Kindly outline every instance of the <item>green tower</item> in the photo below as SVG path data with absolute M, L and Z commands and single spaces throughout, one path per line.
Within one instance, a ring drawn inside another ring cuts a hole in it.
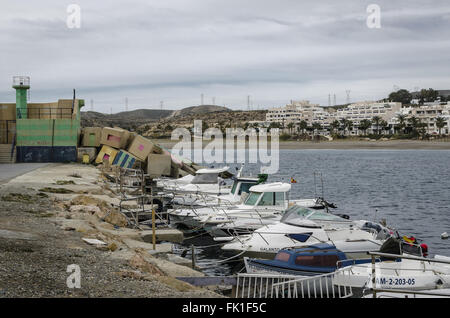
M 13 79 L 13 83 L 12 87 L 17 90 L 16 91 L 16 119 L 26 119 L 27 117 L 27 91 L 30 87 L 30 77 L 26 76 L 14 76 Z

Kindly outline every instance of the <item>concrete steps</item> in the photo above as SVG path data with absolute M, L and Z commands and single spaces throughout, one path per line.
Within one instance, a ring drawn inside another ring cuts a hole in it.
M 15 163 L 16 159 L 16 149 L 14 148 L 13 158 L 11 160 L 11 144 L 0 144 L 0 163 Z

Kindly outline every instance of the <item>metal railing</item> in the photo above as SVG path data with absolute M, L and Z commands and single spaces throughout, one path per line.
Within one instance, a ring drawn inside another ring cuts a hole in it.
M 13 86 L 29 86 L 30 84 L 30 77 L 28 76 L 13 76 Z
M 235 297 L 240 298 L 347 298 L 353 296 L 352 286 L 338 285 L 333 283 L 334 272 L 325 274 L 308 277 L 301 277 L 293 275 L 273 274 L 238 274 L 237 281 L 236 292 Z
M 147 185 L 148 175 L 141 169 L 136 169 L 124 168 L 117 166 L 110 167 L 112 168 L 102 167 L 102 174 L 107 177 L 105 181 L 109 180 L 113 182 L 120 198 L 118 208 L 120 213 L 127 219 L 128 225 L 135 228 L 142 229 L 142 225 L 146 225 L 150 222 L 153 228 L 156 226 L 156 221 L 159 225 L 168 226 L 168 216 L 167 212 L 155 209 L 155 205 L 158 201 L 162 203 L 162 198 L 156 195 L 152 195 L 152 187 Z M 112 169 L 113 175 L 108 175 L 105 170 Z

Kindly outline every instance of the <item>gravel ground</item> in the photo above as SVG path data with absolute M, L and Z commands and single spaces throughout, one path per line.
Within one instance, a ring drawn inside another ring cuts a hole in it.
M 215 297 L 219 295 L 204 289 L 190 288 L 186 291 L 172 287 L 161 282 L 161 277 L 140 273 L 130 267 L 128 261 L 112 258 L 109 251 L 100 250 L 83 242 L 81 238 L 82 234 L 74 231 L 66 231 L 55 225 L 54 216 L 57 211 L 54 201 L 35 191 L 3 185 L 0 189 L 0 297 L 180 297 L 184 298 L 193 297 Z M 66 281 L 70 273 L 65 272 L 69 264 L 76 264 L 80 266 L 81 272 L 81 288 L 71 289 L 67 287 Z M 12 193 L 22 193 L 30 196 L 21 197 L 8 195 Z M 119 272 L 128 273 L 120 276 Z

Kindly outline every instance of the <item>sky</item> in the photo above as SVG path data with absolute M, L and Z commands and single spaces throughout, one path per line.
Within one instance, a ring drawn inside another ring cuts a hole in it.
M 306 100 L 328 106 L 328 96 L 336 95 L 336 104 L 347 102 L 346 90 L 350 90 L 350 102 L 382 99 L 397 87 L 412 90 L 420 88 L 450 89 L 450 0 L 425 1 L 409 0 L 386 1 L 334 0 L 309 1 L 295 0 L 167 0 L 151 1 L 55 0 L 25 1 L 0 0 L 0 102 L 15 102 L 15 93 L 11 86 L 13 75 L 31 76 L 30 102 L 50 102 L 62 98 L 72 98 L 72 88 L 76 89 L 77 97 L 85 99 L 85 110 L 93 110 L 106 113 L 124 111 L 128 99 L 128 109 L 157 108 L 176 109 L 201 104 L 201 93 L 205 104 L 215 104 L 236 109 L 246 109 L 249 95 L 251 109 L 265 109 L 286 104 L 293 100 Z M 80 7 L 80 28 L 68 28 L 67 21 L 72 12 L 67 9 L 71 3 Z M 366 10 L 373 3 L 380 8 L 380 28 L 369 28 L 367 22 L 374 12 Z

